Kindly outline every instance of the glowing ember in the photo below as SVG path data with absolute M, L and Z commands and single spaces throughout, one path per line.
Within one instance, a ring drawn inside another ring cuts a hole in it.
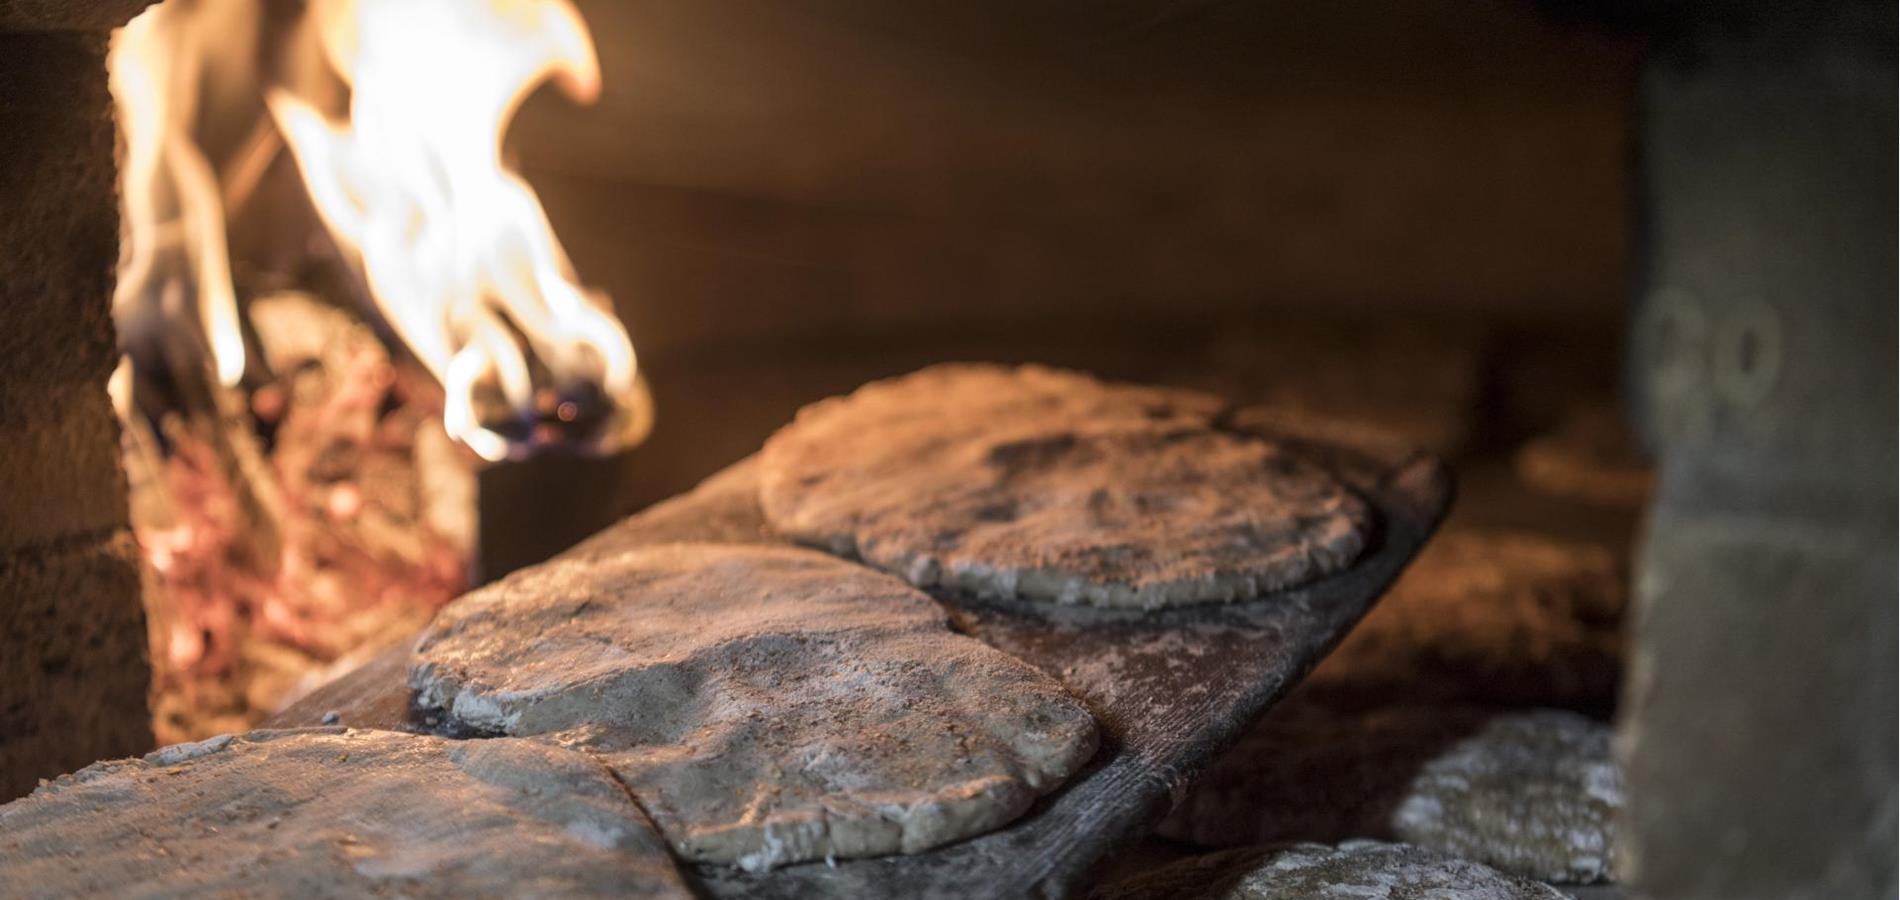
M 440 391 L 425 377 L 405 377 L 389 362 L 373 335 L 338 311 L 292 295 L 263 299 L 254 311 L 267 359 L 296 371 L 270 415 L 256 403 L 276 438 L 260 485 L 248 483 L 225 462 L 201 422 L 181 413 L 166 413 L 156 435 L 139 419 L 128 424 L 126 461 L 132 487 L 135 532 L 148 562 L 147 605 L 152 631 L 156 728 L 162 741 L 181 741 L 250 727 L 343 664 L 414 628 L 464 588 L 470 535 L 434 523 L 466 521 L 468 494 L 452 484 L 467 468 L 440 451 L 451 446 L 439 423 Z M 259 527 L 242 494 L 263 488 L 278 498 L 268 531 L 277 536 L 274 554 L 261 554 L 255 542 Z M 322 359 L 289 359 L 276 336 L 288 330 L 330 334 Z M 152 446 L 161 433 L 169 447 L 162 455 Z

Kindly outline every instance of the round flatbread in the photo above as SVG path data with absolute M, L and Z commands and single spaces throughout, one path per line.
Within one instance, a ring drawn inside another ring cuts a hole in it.
M 819 553 L 788 547 L 673 543 L 556 562 L 469 595 L 445 608 L 419 644 L 411 679 L 419 700 L 465 726 L 514 735 L 547 734 L 600 755 L 629 787 L 680 855 L 756 869 L 805 860 L 914 852 L 991 830 L 1015 818 L 1085 763 L 1097 745 L 1093 717 L 1052 678 L 974 639 L 955 634 L 937 604 L 895 578 Z
M 761 505 L 769 523 L 782 534 L 864 560 L 922 586 L 939 586 L 990 596 L 1143 608 L 1247 599 L 1307 582 L 1349 566 L 1364 549 L 1371 512 L 1364 502 L 1325 471 L 1273 442 L 1216 428 L 1220 401 L 1197 393 L 1107 384 L 1079 374 L 1041 368 L 960 364 L 934 367 L 809 406 L 767 442 L 761 457 Z
M 1475 734 L 1461 740 L 1423 766 L 1390 820 L 1398 838 L 1443 850 L 1508 871 L 1552 882 L 1586 884 L 1614 877 L 1614 824 L 1622 804 L 1622 783 L 1611 754 L 1612 729 L 1608 725 L 1565 710 L 1540 710 L 1496 716 Z
M 1499 872 L 1482 865 L 1416 846 L 1359 841 L 1337 845 L 1299 844 L 1231 851 L 1185 860 L 1097 890 L 1093 900 L 1413 900 L 1417 898 L 1457 898 L 1461 900 L 1563 900 L 1564 895 L 1543 884 Z
M 478 897 L 691 897 L 657 833 L 605 767 L 579 753 L 535 742 L 507 739 L 459 742 L 428 736 L 335 728 L 254 732 L 165 748 L 143 758 L 103 762 L 44 784 L 31 795 L 0 808 L 0 881 L 9 897 L 115 896 Z

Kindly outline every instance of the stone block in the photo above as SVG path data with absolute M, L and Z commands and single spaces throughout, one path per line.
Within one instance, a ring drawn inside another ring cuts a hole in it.
M 118 463 L 117 427 L 103 387 L 117 357 L 110 305 L 118 243 L 115 136 L 105 63 L 109 28 L 123 20 L 138 3 L 41 3 L 0 0 L 0 252 L 0 479 L 0 717 L 0 800 L 25 792 L 41 779 L 105 758 L 143 751 L 152 741 L 146 697 L 150 675 L 136 548 L 126 527 L 125 487 Z M 50 29 L 34 33 L 8 33 L 26 27 Z
M 1640 602 L 1620 749 L 1633 801 L 1627 811 L 1628 877 L 1646 898 L 1868 898 L 1893 896 L 1895 709 L 1894 534 L 1784 523 L 1742 522 L 1733 517 L 1660 510 L 1641 559 Z
M 155 0 L 0 0 L 0 32 L 82 31 L 103 32 L 124 24 Z
M 1695 52 L 1660 56 L 1646 78 L 1642 145 L 1649 269 L 1632 334 L 1631 372 L 1645 438 L 1662 453 L 1656 499 L 1638 562 L 1631 651 L 1619 743 L 1630 799 L 1620 860 L 1631 893 L 1656 900 L 1875 898 L 1896 896 L 1896 614 L 1895 100 L 1892 5 L 1825 3 L 1804 15 L 1785 4 L 1758 8 L 1764 29 L 1738 36 L 1724 24 L 1700 29 Z M 1836 31 L 1864 10 L 1872 23 L 1847 35 Z
M 0 384 L 0 432 L 8 435 L 4 453 L 0 453 L 0 551 L 48 542 L 74 535 L 98 535 L 127 525 L 125 486 L 119 459 L 118 422 L 102 386 L 84 383 L 46 386 Z
M 0 333 L 0 385 L 103 382 L 117 360 L 110 312 L 119 229 L 115 157 L 115 133 L 105 65 L 107 38 L 104 33 L 0 34 L 0 211 Z
M 137 547 L 128 531 L 117 531 L 104 538 L 9 551 L 0 557 L 0 635 L 6 635 L 7 649 L 0 653 L 0 802 L 29 792 L 39 780 L 72 771 L 98 760 L 138 754 L 151 748 L 152 736 L 147 700 L 149 673 L 144 615 L 137 601 L 140 579 Z

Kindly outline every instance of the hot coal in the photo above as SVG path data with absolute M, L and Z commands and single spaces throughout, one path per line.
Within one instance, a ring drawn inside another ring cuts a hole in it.
M 221 414 L 187 406 L 164 412 L 155 431 L 132 421 L 125 435 L 134 529 L 146 563 L 155 688 L 155 728 L 164 743 L 248 728 L 324 678 L 326 673 L 426 621 L 428 613 L 464 589 L 472 524 L 442 483 L 470 479 L 468 462 L 440 431 L 440 396 L 428 377 L 392 364 L 375 336 L 340 310 L 293 294 L 260 299 L 252 308 L 265 361 L 280 377 L 229 401 Z M 253 421 L 272 425 L 270 442 L 258 440 Z

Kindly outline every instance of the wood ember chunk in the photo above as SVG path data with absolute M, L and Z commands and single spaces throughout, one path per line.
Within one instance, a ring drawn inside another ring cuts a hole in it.
M 1552 882 L 1588 884 L 1614 877 L 1614 822 L 1623 802 L 1622 782 L 1611 756 L 1611 727 L 1565 710 L 1541 710 L 1499 716 L 1424 765 L 1393 815 L 1393 829 L 1400 839 L 1453 853 L 1507 871 Z
M 507 739 L 462 742 L 389 732 L 327 728 L 253 732 L 164 748 L 140 759 L 103 762 L 47 783 L 28 797 L 0 808 L 0 883 L 9 897 L 113 896 L 482 897 L 691 897 L 656 832 L 608 771 L 586 755 L 535 742 Z
M 951 631 L 945 613 L 928 598 L 894 578 L 814 552 L 790 547 L 676 544 L 597 553 L 528 570 L 460 599 L 443 610 L 418 645 L 410 679 L 420 706 L 439 709 L 463 727 L 519 735 L 545 734 L 589 749 L 613 767 L 683 857 L 759 869 L 806 860 L 915 852 L 992 830 L 1020 816 L 1038 795 L 1052 790 L 1090 758 L 1097 744 L 1094 718 L 1059 683 L 999 651 Z
M 1371 513 L 1363 501 L 1321 469 L 1273 442 L 1217 428 L 1222 403 L 1197 393 L 1107 384 L 1079 374 L 1031 366 L 1019 367 L 941 365 L 812 405 L 768 441 L 761 457 L 761 503 L 772 527 L 794 538 L 860 558 L 919 584 L 999 596 L 1139 609 L 1251 598 L 1313 580 L 1348 567 L 1364 548 Z
M 1563 894 L 1548 886 L 1431 850 L 1410 845 L 1358 841 L 1332 846 L 1308 843 L 1230 851 L 1187 860 L 1101 888 L 1092 895 L 1097 900 L 1413 900 L 1417 898 L 1457 898 L 1461 900 L 1563 900 Z

